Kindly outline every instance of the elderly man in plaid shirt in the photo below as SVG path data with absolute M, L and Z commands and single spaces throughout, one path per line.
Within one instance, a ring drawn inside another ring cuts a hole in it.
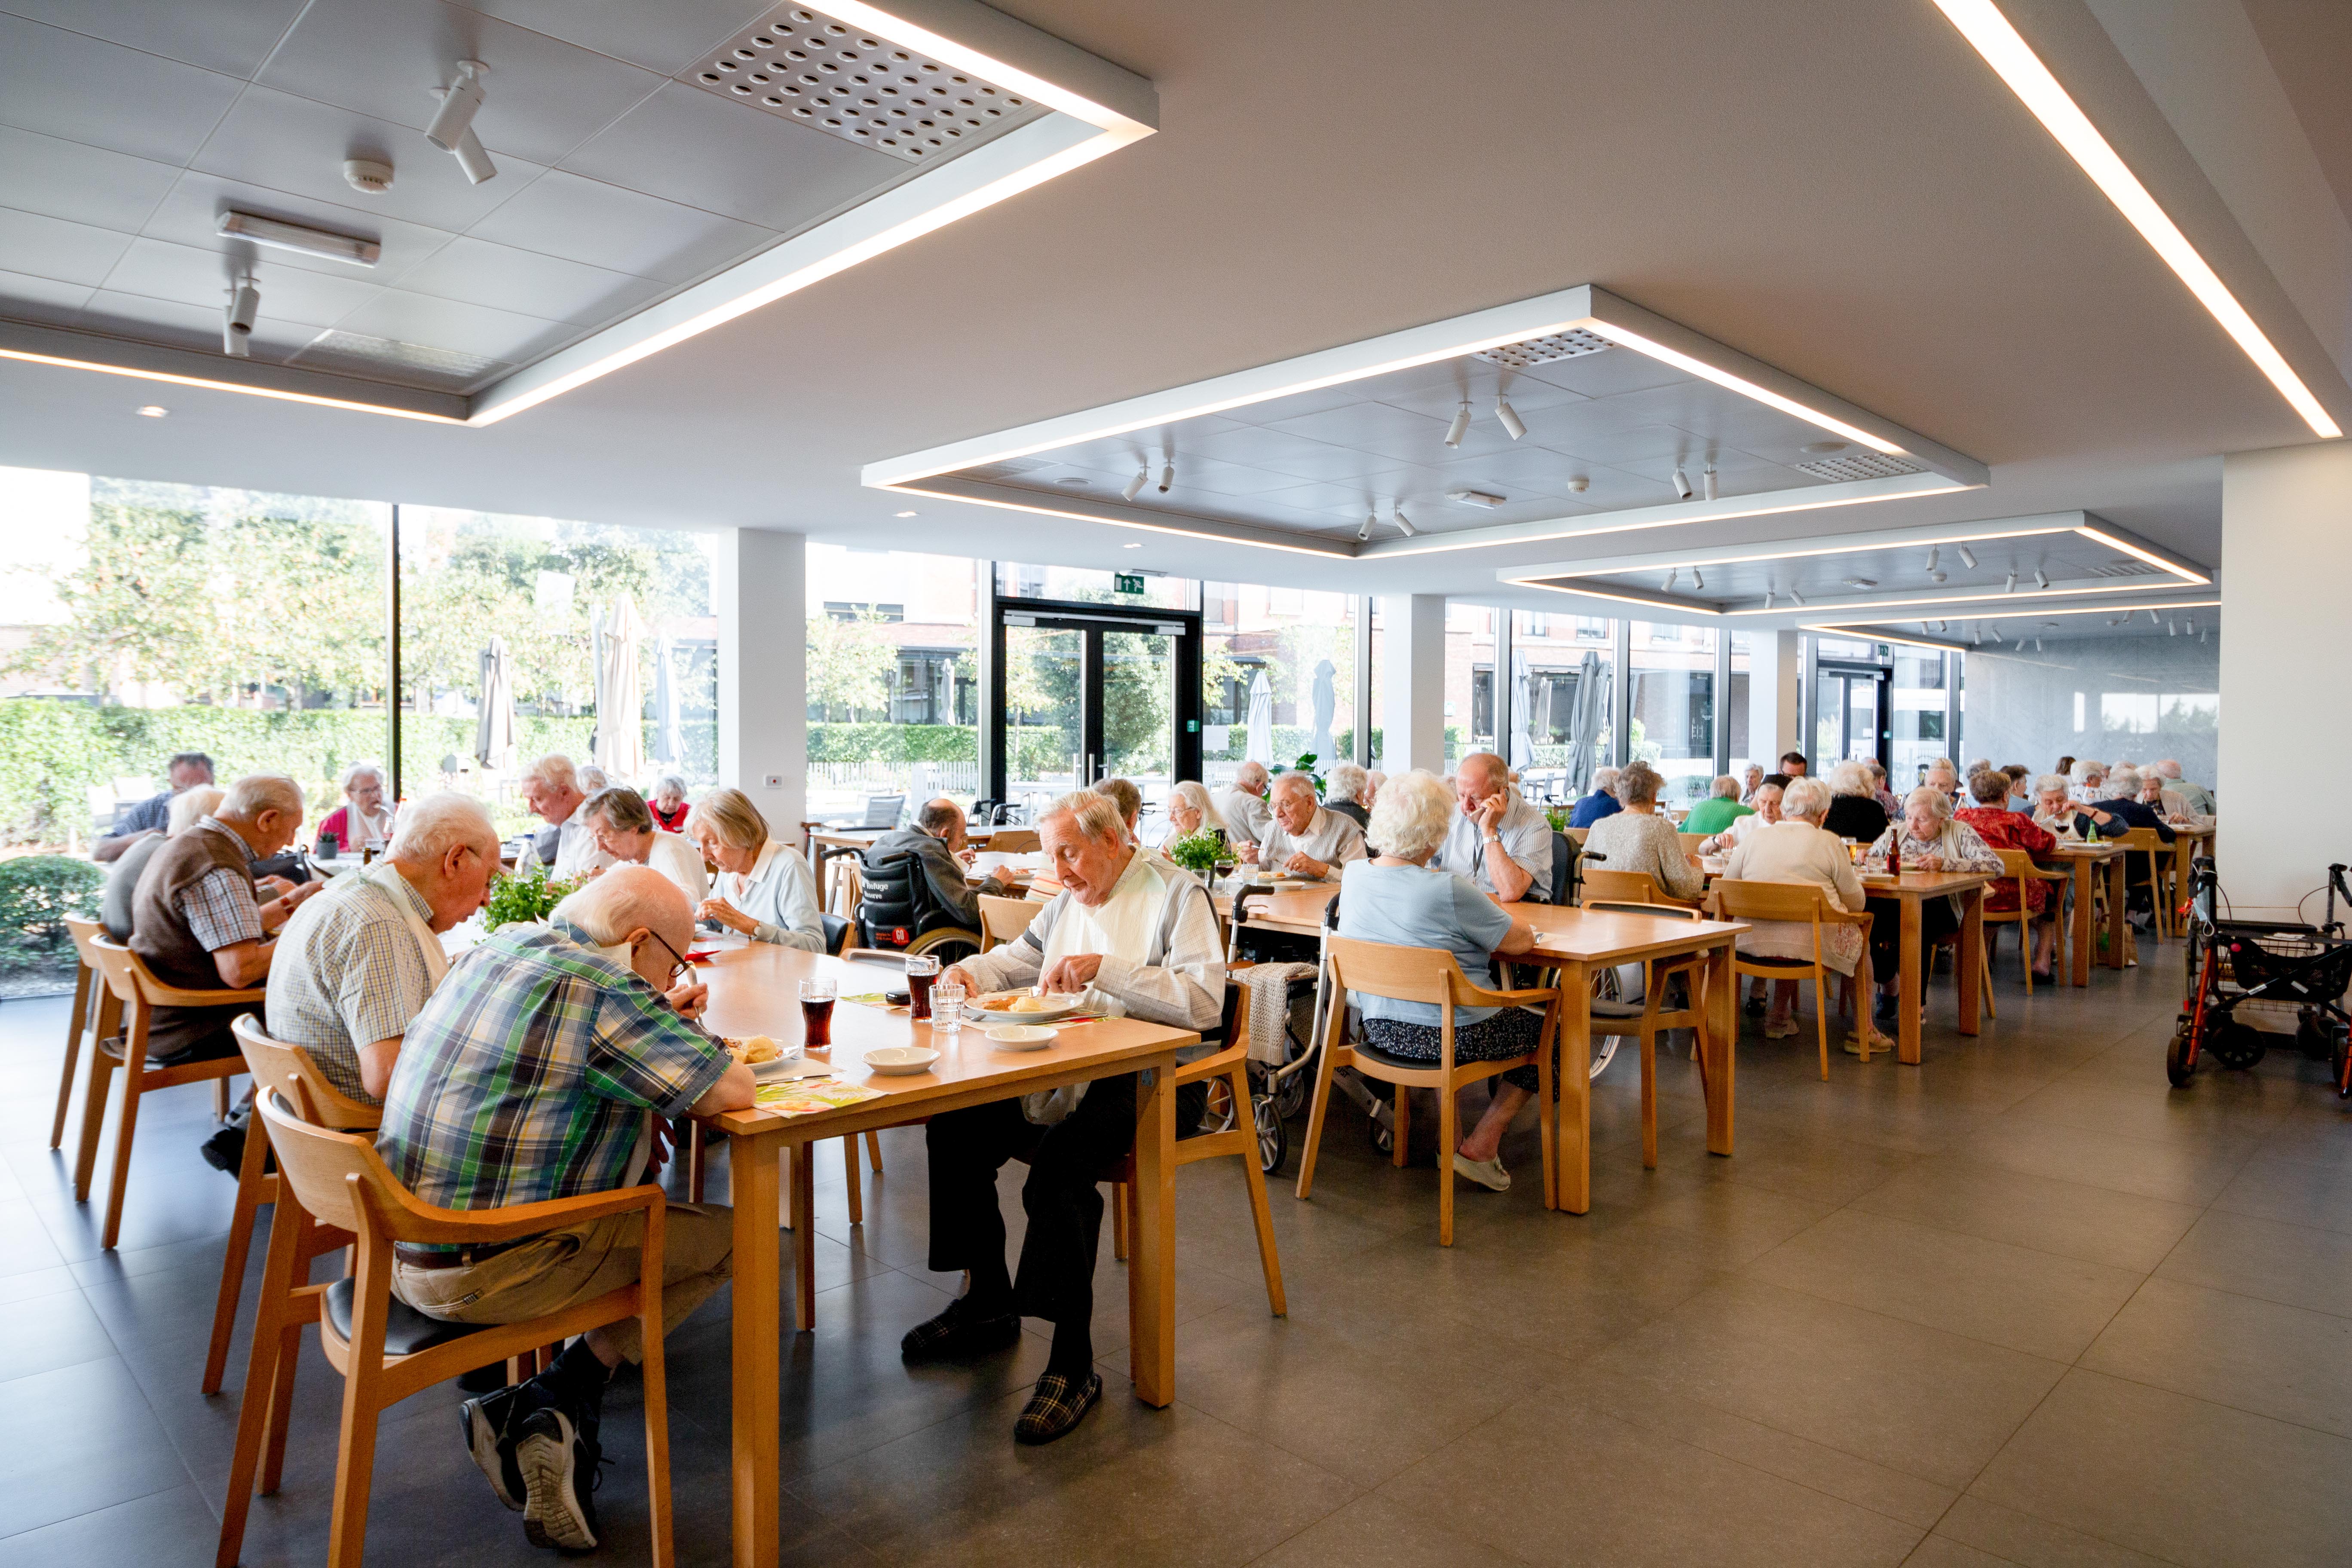
M 547 925 L 509 925 L 459 961 L 409 1027 L 394 1068 L 376 1147 L 390 1171 L 427 1203 L 457 1209 L 495 1208 L 615 1189 L 638 1182 L 659 1154 L 652 1118 L 750 1108 L 753 1076 L 695 1023 L 707 988 L 684 980 L 692 919 L 683 893 L 651 868 L 620 866 L 560 904 Z M 604 1390 L 620 1362 L 641 1359 L 640 1329 L 634 1320 L 590 1331 L 530 1383 L 464 1403 L 461 1415 L 467 1446 L 503 1502 L 522 1512 L 532 1542 L 581 1551 L 597 1544 L 593 1498 Z M 391 1289 L 425 1315 L 463 1322 L 517 1322 L 597 1297 L 637 1279 L 644 1215 L 635 1211 L 499 1247 L 398 1246 Z M 663 1331 L 673 1329 L 730 1278 L 731 1214 L 723 1206 L 669 1205 L 665 1223 Z

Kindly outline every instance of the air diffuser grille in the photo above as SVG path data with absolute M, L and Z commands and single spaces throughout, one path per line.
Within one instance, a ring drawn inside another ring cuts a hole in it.
M 1509 369 L 1521 370 L 1604 351 L 1612 346 L 1608 340 L 1583 329 L 1577 329 L 1526 340 L 1485 351 L 1476 356 Z
M 719 97 L 735 99 L 778 116 L 910 163 L 931 160 L 1041 115 L 1044 110 L 1027 99 L 809 8 L 786 6 L 740 33 L 679 78 Z
M 2111 563 L 2093 565 L 2084 568 L 2088 575 L 2105 578 L 2118 578 L 2158 574 L 2158 568 L 2136 559 L 2127 559 Z
M 1843 481 L 1897 477 L 1926 472 L 1923 466 L 1906 458 L 1872 453 L 1819 458 L 1796 464 L 1797 470 L 1824 480 Z
M 425 385 L 437 389 L 461 390 L 472 387 L 496 371 L 506 368 L 505 363 L 482 356 L 425 345 L 332 330 L 322 332 L 290 358 L 289 363 Z

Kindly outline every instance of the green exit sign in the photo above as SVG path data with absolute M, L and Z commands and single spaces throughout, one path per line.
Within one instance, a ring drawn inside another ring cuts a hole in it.
M 1121 594 L 1140 595 L 1146 592 L 1144 575 L 1140 574 L 1117 573 L 1115 576 L 1115 591 Z

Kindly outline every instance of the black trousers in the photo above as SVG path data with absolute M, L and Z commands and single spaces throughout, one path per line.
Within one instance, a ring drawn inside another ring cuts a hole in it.
M 1899 900 L 1869 899 L 1865 906 L 1874 917 L 1870 936 L 1874 979 L 1882 984 L 1899 976 L 1901 910 Z M 1927 952 L 1934 944 L 1958 932 L 1960 923 L 1948 898 L 1938 897 L 1920 900 L 1920 972 L 1924 978 Z
M 1014 1281 L 1015 1309 L 1024 1316 L 1083 1324 L 1090 1320 L 1104 1202 L 1099 1182 L 1132 1147 L 1137 1116 L 1137 1078 L 1129 1074 L 1095 1080 L 1070 1116 L 1048 1127 L 1027 1121 L 1016 1099 L 935 1115 L 927 1125 L 930 1204 L 929 1268 L 940 1273 L 972 1268 L 976 1260 L 1004 1258 L 1006 1235 L 994 1179 L 1007 1159 L 1024 1158 L 1031 1167 L 1022 1193 L 1027 1224 Z

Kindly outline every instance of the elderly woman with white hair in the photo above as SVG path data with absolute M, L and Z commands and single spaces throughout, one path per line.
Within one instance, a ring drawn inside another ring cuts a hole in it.
M 1593 773 L 1591 791 L 1577 801 L 1571 812 L 1570 826 L 1587 830 L 1602 818 L 1616 814 L 1622 806 L 1614 791 L 1620 775 L 1618 768 L 1603 767 Z
M 383 801 L 387 783 L 382 764 L 364 761 L 354 763 L 344 772 L 340 784 L 345 802 L 320 820 L 313 841 L 322 856 L 356 852 L 370 845 L 383 845 L 391 836 L 394 812 Z
M 1174 785 L 1161 813 L 1140 823 L 1138 840 L 1153 848 L 1162 848 L 1178 838 L 1206 830 L 1225 834 L 1227 830 L 1205 785 L 1196 781 L 1186 781 Z
M 1673 822 L 1659 810 L 1657 797 L 1664 780 L 1646 763 L 1636 761 L 1619 772 L 1615 786 L 1622 810 L 1601 819 L 1589 831 L 1583 856 L 1608 871 L 1646 874 L 1668 897 L 1693 901 L 1704 891 L 1705 877 L 1685 851 Z
M 1891 815 L 1877 802 L 1874 780 L 1867 766 L 1860 761 L 1849 760 L 1836 763 L 1824 777 L 1832 795 L 1820 826 L 1835 837 L 1863 843 L 1872 842 L 1885 831 Z
M 1341 762 L 1332 765 L 1328 772 L 1323 804 L 1326 808 L 1348 816 L 1361 829 L 1369 824 L 1370 785 L 1369 771 L 1353 762 Z
M 661 831 L 681 834 L 691 805 L 688 799 L 688 783 L 681 774 L 673 772 L 661 774 L 655 782 L 647 800 L 648 810 Z
M 1781 793 L 1779 823 L 1750 833 L 1731 853 L 1721 879 L 1810 884 L 1822 889 L 1832 908 L 1851 913 L 1864 909 L 1864 890 L 1845 846 L 1822 825 L 1837 796 L 1826 780 L 1802 776 L 1790 782 Z M 1739 952 L 1751 957 L 1810 961 L 1814 955 L 1813 928 L 1810 922 L 1757 921 L 1738 940 Z M 1820 952 L 1822 964 L 1847 979 L 1850 986 L 1867 986 L 1870 973 L 1864 928 L 1856 924 L 1834 923 L 1821 928 Z M 1776 981 L 1764 1031 L 1768 1038 L 1793 1037 L 1800 1032 L 1794 1017 L 1799 986 L 1794 979 Z M 1853 1055 L 1891 1046 L 1872 1028 L 1857 1005 L 1854 1034 L 1844 1047 Z
M 1872 866 L 1882 866 L 1891 851 L 1904 868 L 1930 871 L 1978 872 L 1998 876 L 2003 868 L 2000 859 L 1972 826 L 1956 819 L 1951 795 L 1930 780 L 1906 796 L 1903 819 L 1890 825 L 1866 853 Z M 1895 1017 L 1900 960 L 1900 908 L 1897 900 L 1871 900 L 1869 905 L 1876 920 L 1872 933 L 1874 967 L 1885 983 L 1877 1010 L 1881 1019 Z M 1927 949 L 1958 931 L 1961 915 L 1956 897 L 1920 900 L 1920 959 L 1923 968 Z
M 1355 867 L 1339 886 L 1338 935 L 1354 940 L 1450 951 L 1473 981 L 1483 979 L 1492 955 L 1523 953 L 1534 946 L 1534 934 L 1523 916 L 1492 900 L 1466 878 L 1430 865 L 1450 830 L 1455 800 L 1444 781 L 1415 769 L 1390 779 L 1374 800 L 1370 834 L 1381 848 L 1378 858 Z M 1507 1191 L 1511 1179 L 1499 1160 L 1499 1142 L 1516 1115 L 1538 1089 L 1539 1076 L 1532 1066 L 1512 1068 L 1492 1082 L 1492 1097 L 1485 1111 L 1451 1155 L 1455 1173 L 1496 1191 Z M 1442 1059 L 1442 1009 L 1436 1005 L 1360 995 L 1366 1042 L 1391 1056 L 1435 1065 Z M 1541 1015 L 1526 1009 L 1455 1008 L 1455 1061 L 1493 1061 L 1535 1050 L 1541 1037 Z
M 741 791 L 725 787 L 709 793 L 689 814 L 687 834 L 718 871 L 715 897 L 703 900 L 696 910 L 699 919 L 716 921 L 759 942 L 817 952 L 825 950 L 822 917 L 813 873 L 798 850 L 772 837 L 765 818 Z
M 2104 795 L 2107 771 L 2106 763 L 2090 759 L 2077 759 L 2073 766 L 2070 796 L 2078 803 L 2088 804 L 2100 800 Z

